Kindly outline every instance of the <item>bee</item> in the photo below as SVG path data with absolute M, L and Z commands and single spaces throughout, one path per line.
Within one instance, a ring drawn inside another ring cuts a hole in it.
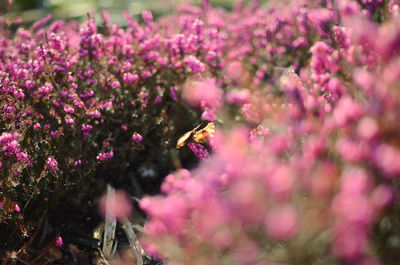
M 182 136 L 178 139 L 176 147 L 178 149 L 185 145 L 192 137 L 192 140 L 198 143 L 203 143 L 203 144 L 207 143 L 208 139 L 213 137 L 215 132 L 215 126 L 214 122 L 210 122 L 203 128 L 201 128 L 201 124 L 197 126 L 193 129 L 192 130 L 187 132 Z

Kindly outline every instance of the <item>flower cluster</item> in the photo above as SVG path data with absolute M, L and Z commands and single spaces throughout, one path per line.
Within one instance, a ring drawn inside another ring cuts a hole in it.
M 0 135 L 0 146 L 5 156 L 11 158 L 11 157 L 15 157 L 19 162 L 23 162 L 28 165 L 32 167 L 32 164 L 29 159 L 29 157 L 26 153 L 21 151 L 20 146 L 20 144 L 18 140 L 19 135 L 17 132 L 11 133 L 9 133 L 5 132 Z

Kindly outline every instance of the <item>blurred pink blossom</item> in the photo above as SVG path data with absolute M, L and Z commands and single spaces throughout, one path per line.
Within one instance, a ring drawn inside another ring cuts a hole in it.
M 117 220 L 121 220 L 127 218 L 131 215 L 133 209 L 131 200 L 126 192 L 122 190 L 116 190 L 114 194 L 110 196 L 106 194 L 101 197 L 99 204 L 99 210 L 100 214 L 104 217 L 108 214 L 112 218 L 116 218 Z
M 290 238 L 296 234 L 298 227 L 298 214 L 296 210 L 293 206 L 289 204 L 280 205 L 273 209 L 269 211 L 266 217 L 265 222 L 265 227 L 268 234 L 272 237 L 278 239 L 285 240 Z
M 195 81 L 187 83 L 184 87 L 182 95 L 183 99 L 187 101 L 191 105 L 194 107 L 199 107 L 203 108 L 216 109 L 220 106 L 222 97 L 222 89 L 218 88 L 213 80 L 202 80 L 200 81 Z

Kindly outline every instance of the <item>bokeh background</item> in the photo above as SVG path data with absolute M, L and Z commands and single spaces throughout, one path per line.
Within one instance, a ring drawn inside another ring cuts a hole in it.
M 156 17 L 172 11 L 177 4 L 190 2 L 199 4 L 202 0 L 13 0 L 14 3 L 4 16 L 11 19 L 21 17 L 22 21 L 21 24 L 30 24 L 50 13 L 53 15 L 53 19 L 72 19 L 85 20 L 87 13 L 94 13 L 98 15 L 100 10 L 105 10 L 110 14 L 112 22 L 123 25 L 126 23 L 120 13 L 125 10 L 134 15 L 139 14 L 144 10 L 151 10 L 154 16 Z M 228 8 L 236 1 L 234 0 L 210 0 L 212 5 Z M 0 0 L 0 1 L 8 1 L 6 0 Z

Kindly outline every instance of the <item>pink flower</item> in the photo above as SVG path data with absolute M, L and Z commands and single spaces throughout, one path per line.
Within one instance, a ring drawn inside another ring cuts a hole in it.
M 55 243 L 56 247 L 60 247 L 63 246 L 63 240 L 61 236 L 58 236 L 56 239 Z
M 69 125 L 74 123 L 74 120 L 71 118 L 65 118 L 65 123 Z
M 99 211 L 102 216 L 105 217 L 108 215 L 112 218 L 117 218 L 115 219 L 121 220 L 130 216 L 133 210 L 131 201 L 128 195 L 125 191 L 121 190 L 116 190 L 114 194 L 110 196 L 106 194 L 101 197 L 99 205 Z
M 285 166 L 280 166 L 266 177 L 266 181 L 265 181 L 268 188 L 271 193 L 271 195 L 275 196 L 278 198 L 285 198 L 288 196 L 292 189 L 295 181 L 294 172 L 292 172 Z
M 93 126 L 89 124 L 82 124 L 82 129 L 81 129 L 83 134 L 86 139 L 90 133 L 93 129 Z
M 103 162 L 101 161 L 107 160 L 113 158 L 114 154 L 114 152 L 112 151 L 108 151 L 110 152 L 100 153 L 96 156 L 96 158 L 97 160 Z
M 142 135 L 141 135 L 138 133 L 133 133 L 132 137 L 132 141 L 136 142 L 134 143 L 138 143 L 142 141 L 143 141 L 143 139 Z
M 242 76 L 244 71 L 243 67 L 241 63 L 237 61 L 230 63 L 227 69 L 227 73 L 229 77 L 230 78 L 235 81 L 239 81 Z
M 209 155 L 208 151 L 207 150 L 202 144 L 190 142 L 187 146 L 189 147 L 189 148 L 193 153 L 193 154 L 201 160 L 202 160 L 208 157 Z
M 371 220 L 372 214 L 372 206 L 368 198 L 363 194 L 354 194 L 347 192 L 339 192 L 335 197 L 332 203 L 333 210 L 337 215 L 337 216 L 341 218 L 340 220 L 345 221 L 351 223 L 363 224 L 367 224 Z
M 400 175 L 400 164 L 397 162 L 400 161 L 400 151 L 395 147 L 391 145 L 387 144 L 381 144 L 377 149 L 374 155 L 375 162 L 380 169 L 385 173 L 385 177 L 391 178 L 391 177 L 395 176 Z
M 39 129 L 40 127 L 41 129 L 41 127 L 40 123 L 35 123 L 37 124 L 33 124 L 35 125 L 33 126 L 35 131 Z
M 350 260 L 354 260 L 360 257 L 365 250 L 368 244 L 368 239 L 366 233 L 359 226 L 354 225 L 352 226 L 344 226 L 344 228 L 339 229 L 337 238 L 335 239 L 335 243 L 333 247 L 333 253 L 337 256 L 344 259 Z
M 50 33 L 49 37 L 48 38 L 50 43 L 50 47 L 59 52 L 60 52 L 64 49 L 64 45 L 62 40 L 60 39 L 62 38 L 54 33 Z
M 171 96 L 174 101 L 177 101 L 178 99 L 176 92 L 178 91 L 178 88 L 175 86 L 171 86 L 170 88 L 170 92 Z
M 202 109 L 207 108 L 212 109 L 216 109 L 220 106 L 221 102 L 222 94 L 222 90 L 216 86 L 214 81 L 210 80 L 204 80 L 200 81 L 189 82 L 184 88 L 182 96 L 188 103 L 194 107 L 201 107 Z
M 359 123 L 357 128 L 357 132 L 362 138 L 366 139 L 370 139 L 376 136 L 378 132 L 379 128 L 378 124 L 376 122 L 373 118 L 369 117 L 364 117 Z
M 133 83 L 134 82 L 139 79 L 139 76 L 136 74 L 128 73 L 124 73 L 123 78 L 124 83 L 129 84 Z
M 156 104 L 158 104 L 162 102 L 162 98 L 160 96 L 156 96 L 156 98 L 155 98 L 153 103 Z
M 393 202 L 394 202 L 395 197 L 393 189 L 389 186 L 384 184 L 381 184 L 374 189 L 371 195 L 371 199 L 373 204 L 377 209 L 381 209 Z
M 333 113 L 333 118 L 337 125 L 337 126 L 341 127 L 344 126 L 350 121 L 358 119 L 362 114 L 363 110 L 361 106 L 351 98 L 347 96 L 340 99 L 340 100 L 337 104 Z
M 193 73 L 200 73 L 205 71 L 205 64 L 203 63 L 194 56 L 190 55 L 190 56 L 185 57 L 184 61 L 185 63 L 191 71 Z
M 14 209 L 17 213 L 21 213 L 19 212 L 21 211 L 19 206 L 17 205 L 19 204 L 15 204 Z
M 73 114 L 74 112 L 74 108 L 66 106 L 64 108 L 64 112 L 66 113 Z
M 187 213 L 188 207 L 186 199 L 180 196 L 170 196 L 165 199 L 158 197 L 151 198 L 145 197 L 140 201 L 139 206 L 147 212 L 152 218 L 157 219 L 164 225 L 169 233 L 178 234 L 183 233 L 183 229 L 186 222 Z
M 178 170 L 172 174 L 168 174 L 165 178 L 165 179 L 161 186 L 161 191 L 166 194 L 175 192 L 179 190 L 183 187 L 186 180 L 190 178 L 191 174 L 189 170 L 185 169 L 180 169 Z
M 282 205 L 270 211 L 267 215 L 265 221 L 265 225 L 267 233 L 272 237 L 278 239 L 284 239 L 282 240 L 288 239 L 293 236 L 294 236 L 297 231 L 298 227 L 298 216 L 297 212 L 293 206 L 288 204 L 286 205 Z
M 250 98 L 250 93 L 248 89 L 243 89 L 239 90 L 235 89 L 235 90 L 230 91 L 226 96 L 227 101 L 232 104 L 237 104 L 242 105 L 249 102 Z
M 144 10 L 142 13 L 142 17 L 144 21 L 147 25 L 151 24 L 153 20 L 153 16 L 151 12 L 147 10 Z
M 51 170 L 57 171 L 59 170 L 58 167 L 58 162 L 52 157 L 48 157 L 47 162 L 47 163 Z

